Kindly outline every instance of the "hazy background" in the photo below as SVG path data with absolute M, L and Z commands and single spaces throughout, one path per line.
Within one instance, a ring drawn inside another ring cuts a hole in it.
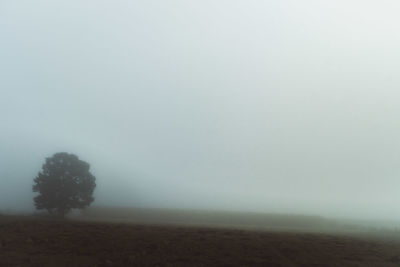
M 74 153 L 91 164 L 93 174 L 97 176 L 96 205 L 104 205 L 243 210 L 387 219 L 400 219 L 400 49 L 400 3 L 396 1 L 303 1 L 287 0 L 257 1 L 253 0 L 161 1 L 80 1 L 28 1 L 0 0 L 0 210 L 33 210 L 31 185 L 45 158 L 59 151 Z

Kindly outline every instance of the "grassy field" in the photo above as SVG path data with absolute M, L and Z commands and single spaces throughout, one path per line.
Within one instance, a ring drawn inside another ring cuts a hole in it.
M 94 207 L 82 211 L 76 219 L 87 220 L 96 220 L 112 222 L 127 222 L 151 224 L 162 224 L 204 226 L 222 227 L 263 230 L 264 229 L 278 229 L 305 230 L 309 229 L 316 230 L 333 229 L 342 227 L 342 225 L 336 221 L 317 216 L 281 214 L 267 214 L 251 212 L 218 211 L 196 210 L 164 209 L 129 208 L 113 207 Z
M 120 222 L 149 224 L 156 225 L 160 224 L 167 225 L 209 226 L 219 228 L 228 228 L 264 231 L 289 231 L 323 233 L 349 233 L 354 234 L 359 233 L 374 234 L 381 235 L 385 233 L 393 237 L 400 237 L 400 222 L 391 222 L 391 224 L 383 221 L 370 221 L 326 218 L 321 216 L 290 214 L 225 211 L 166 209 L 134 208 L 128 207 L 124 208 L 120 207 L 92 207 L 74 215 L 74 219 L 93 221 Z
M 125 210 L 112 209 L 116 213 L 125 214 L 124 223 L 116 222 L 119 218 L 109 210 L 88 210 L 82 217 L 64 220 L 31 216 L 0 216 L 0 266 L 287 266 L 291 267 L 298 266 L 400 266 L 400 241 L 395 238 L 381 238 L 371 235 L 348 235 L 344 233 L 313 232 L 311 226 L 302 225 L 311 219 L 314 225 L 338 225 L 322 218 L 290 215 L 253 215 L 257 218 L 261 216 L 259 223 L 265 223 L 270 219 L 270 225 L 286 221 L 284 225 L 285 230 L 276 228 L 272 231 L 265 229 L 261 231 L 254 228 L 250 231 L 234 227 L 225 227 L 225 225 L 237 225 L 239 219 L 248 222 L 249 218 L 243 218 L 241 213 L 194 212 L 191 216 L 189 211 L 165 211 L 158 213 L 154 210 L 142 210 L 142 214 L 132 215 Z M 308 231 L 290 231 L 290 227 L 299 223 L 295 229 L 308 228 Z M 178 225 L 175 218 L 171 218 L 174 212 L 179 215 Z M 141 218 L 142 223 L 134 222 L 133 217 Z M 109 222 L 102 221 L 101 216 L 109 217 Z M 221 220 L 219 226 L 214 228 L 217 219 Z M 223 220 L 230 219 L 234 222 L 230 224 Z M 211 225 L 196 226 L 193 224 L 207 224 Z M 205 221 L 199 222 L 200 217 Z M 172 220 L 167 223 L 166 218 Z

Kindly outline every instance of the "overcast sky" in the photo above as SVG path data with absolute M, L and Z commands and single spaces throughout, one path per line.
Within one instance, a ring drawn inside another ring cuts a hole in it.
M 272 0 L 130 1 L 69 0 L 59 1 L 0 0 L 0 209 L 29 210 L 33 208 L 31 186 L 46 157 L 61 151 L 73 153 L 91 164 L 91 170 L 97 178 L 96 204 L 261 211 L 266 212 L 303 213 L 370 218 L 400 219 L 400 15 L 400 3 L 394 0 L 366 1 L 357 0 L 319 1 Z

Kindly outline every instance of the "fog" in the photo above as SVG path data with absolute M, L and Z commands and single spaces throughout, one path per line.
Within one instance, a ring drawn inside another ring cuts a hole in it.
M 2 0 L 0 6 L 0 211 L 33 211 L 32 184 L 46 157 L 61 151 L 73 153 L 89 163 L 97 183 L 94 205 L 223 210 L 315 214 L 324 216 L 400 220 L 400 100 L 399 85 L 400 40 L 398 12 L 400 5 L 397 1 L 297 1 L 291 0 L 147 1 L 50 1 L 22 1 Z

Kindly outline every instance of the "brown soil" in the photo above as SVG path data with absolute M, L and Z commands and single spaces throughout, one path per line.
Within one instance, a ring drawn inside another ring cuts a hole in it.
M 16 219 L 0 222 L 0 266 L 139 266 L 302 266 L 306 267 L 319 266 L 400 266 L 400 243 L 396 241 L 387 241 L 375 239 L 355 238 L 322 234 L 263 232 L 203 228 L 97 223 L 45 220 Z

